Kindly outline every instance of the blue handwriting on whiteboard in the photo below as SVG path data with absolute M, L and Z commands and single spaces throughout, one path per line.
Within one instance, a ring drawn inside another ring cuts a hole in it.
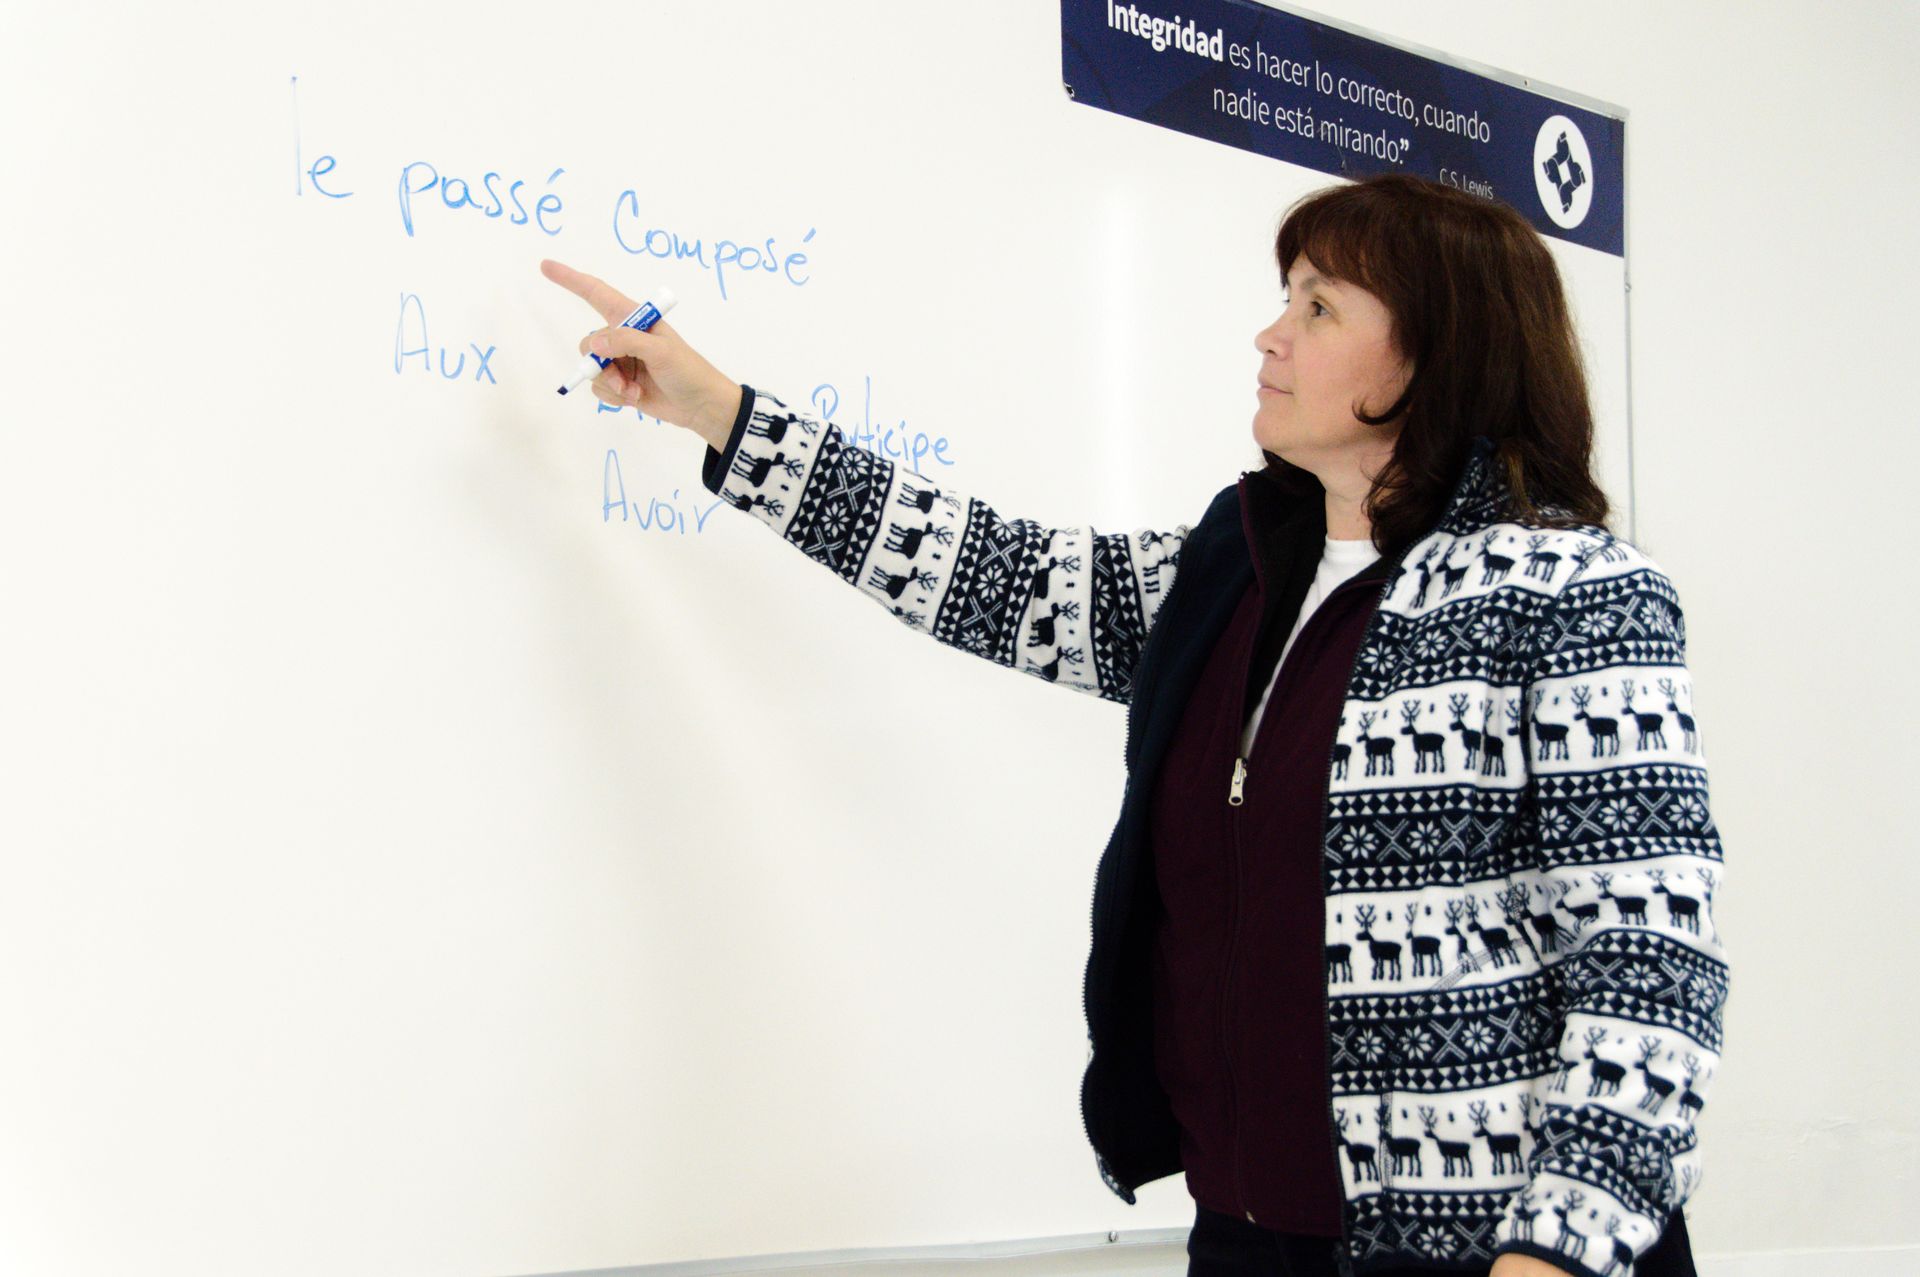
M 642 228 L 637 222 L 639 211 L 637 192 L 628 189 L 617 198 L 614 219 L 614 237 L 621 248 L 630 254 L 674 260 L 693 258 L 703 268 L 713 271 L 722 299 L 727 300 L 725 270 L 728 266 L 780 276 L 795 287 L 804 287 L 809 279 L 795 276 L 794 269 L 810 260 L 804 252 L 788 252 L 783 256 L 774 250 L 775 237 L 766 237 L 764 249 L 726 239 L 715 241 L 712 251 L 713 261 L 709 266 L 706 246 L 701 239 L 683 240 L 677 232 L 657 227 Z M 800 242 L 810 242 L 818 228 L 810 228 Z
M 320 157 L 305 173 L 317 193 L 333 198 L 348 198 L 354 193 L 349 191 L 336 192 L 325 190 L 320 184 L 319 179 L 335 167 L 335 159 L 331 154 Z
M 610 522 L 617 508 L 622 522 L 634 522 L 640 530 L 688 533 L 688 514 L 674 505 L 655 498 L 650 499 L 643 515 L 637 499 L 630 501 L 626 494 L 616 449 L 609 449 L 603 464 L 603 522 Z M 704 511 L 696 509 L 693 516 L 695 533 L 702 531 L 709 516 L 726 502 L 716 499 L 708 505 Z M 676 487 L 672 498 L 678 499 L 680 492 Z
M 398 196 L 402 220 L 407 236 L 414 236 L 413 197 L 437 190 L 441 204 L 452 211 L 470 207 L 490 219 L 501 217 L 506 209 L 500 195 L 494 188 L 494 181 L 502 175 L 488 171 L 481 181 L 489 202 L 486 207 L 473 198 L 469 183 L 463 178 L 440 175 L 432 164 L 425 161 L 414 161 L 402 168 L 398 186 Z M 539 230 L 551 236 L 559 235 L 560 225 L 548 226 L 545 219 L 548 212 L 558 215 L 564 206 L 560 196 L 550 191 L 541 196 L 530 219 L 521 201 L 520 190 L 527 182 L 516 179 L 506 192 L 516 211 L 510 220 L 515 225 L 525 225 L 531 220 L 537 221 Z M 549 187 L 566 170 L 557 167 L 545 180 Z
M 858 423 L 833 422 L 847 444 L 862 448 L 887 460 L 904 462 L 910 470 L 919 471 L 923 461 L 930 456 L 941 464 L 950 466 L 956 463 L 946 455 L 951 441 L 945 436 L 930 436 L 923 432 L 909 430 L 904 419 L 895 425 L 873 424 L 871 405 L 871 376 L 865 376 L 861 417 Z M 830 421 L 842 402 L 839 393 L 832 383 L 820 383 L 809 397 L 819 418 Z M 624 412 L 623 407 L 596 401 L 597 414 Z M 636 406 L 631 406 L 640 420 L 669 424 L 658 418 L 650 418 Z
M 303 174 L 317 192 L 330 198 L 347 198 L 354 192 L 335 192 L 326 190 L 320 185 L 319 178 L 332 170 L 337 163 L 331 154 L 322 155 L 311 167 L 303 167 L 301 149 L 296 75 L 292 77 L 290 86 L 294 104 L 296 163 L 296 196 L 304 194 L 301 178 Z
M 417 295 L 403 292 L 400 296 L 400 314 L 394 350 L 394 371 L 402 374 L 405 360 L 417 355 L 422 359 L 422 369 L 430 373 L 434 370 L 423 305 Z M 479 356 L 473 380 L 484 379 L 491 384 L 499 385 L 488 364 L 497 347 L 490 345 L 483 350 L 476 344 L 469 342 L 469 347 Z M 458 361 L 449 372 L 445 362 L 446 346 L 438 349 L 439 372 L 444 379 L 453 380 L 461 377 L 466 361 L 466 352 L 460 352 Z M 417 346 L 408 346 L 408 341 L 416 336 L 409 324 L 410 308 L 417 321 Z
M 903 418 L 896 426 L 877 427 L 873 422 L 871 407 L 871 377 L 866 375 L 862 410 L 859 424 L 851 426 L 836 423 L 848 443 L 860 447 L 886 459 L 906 462 L 908 469 L 919 470 L 921 462 L 929 455 L 944 465 L 956 464 L 945 455 L 950 441 L 944 436 L 930 437 L 922 432 L 909 430 Z M 821 418 L 830 420 L 840 405 L 839 391 L 830 383 L 822 383 L 814 389 L 810 397 L 816 412 Z

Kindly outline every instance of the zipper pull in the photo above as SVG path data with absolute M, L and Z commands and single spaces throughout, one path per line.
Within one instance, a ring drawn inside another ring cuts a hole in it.
M 1243 805 L 1243 788 L 1246 775 L 1246 768 L 1244 760 L 1240 757 L 1236 757 L 1229 798 L 1230 805 Z

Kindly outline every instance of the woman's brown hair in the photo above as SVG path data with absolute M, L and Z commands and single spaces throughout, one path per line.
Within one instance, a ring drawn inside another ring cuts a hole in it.
M 1593 427 L 1585 373 L 1558 270 L 1540 234 L 1512 207 L 1408 174 L 1387 173 L 1313 192 L 1289 208 L 1277 233 L 1275 252 L 1283 284 L 1296 258 L 1303 254 L 1324 273 L 1364 288 L 1391 312 L 1393 344 L 1412 361 L 1412 375 L 1402 395 L 1378 416 L 1355 415 L 1371 427 L 1404 418 L 1390 461 L 1381 469 L 1364 503 L 1376 548 L 1388 555 L 1433 530 L 1475 436 L 1489 436 L 1496 446 L 1491 460 L 1507 480 L 1513 520 L 1543 527 L 1606 526 L 1610 503 L 1590 473 Z M 1319 490 L 1314 475 L 1263 449 L 1267 475 L 1296 493 Z

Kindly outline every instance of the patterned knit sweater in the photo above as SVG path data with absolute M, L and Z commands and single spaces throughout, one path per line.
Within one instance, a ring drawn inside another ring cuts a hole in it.
M 1645 553 L 1601 528 L 1548 529 L 1509 520 L 1490 439 L 1475 439 L 1437 526 L 1395 554 L 1351 673 L 1327 794 L 1323 850 L 1332 1116 L 1344 1156 L 1343 1272 L 1416 1264 L 1482 1272 L 1498 1253 L 1525 1252 L 1588 1277 L 1626 1277 L 1700 1179 L 1696 1123 L 1719 1060 L 1729 964 L 1710 908 L 1724 872 L 1686 664 L 1684 619 L 1672 583 Z M 726 448 L 707 451 L 702 482 L 922 633 L 1010 668 L 1129 706 L 1126 801 L 1099 867 L 1086 1001 L 1092 1049 L 1081 1098 L 1102 1179 L 1129 1205 L 1139 1185 L 1179 1171 L 1178 1132 L 1154 1077 L 1146 962 L 1153 891 L 1141 800 L 1179 716 L 1181 697 L 1253 575 L 1235 484 L 1220 492 L 1197 525 L 1107 533 L 1006 518 L 983 503 L 848 443 L 837 427 L 747 386 Z M 1439 919 L 1475 948 L 1443 970 L 1402 960 L 1392 929 L 1415 917 Z

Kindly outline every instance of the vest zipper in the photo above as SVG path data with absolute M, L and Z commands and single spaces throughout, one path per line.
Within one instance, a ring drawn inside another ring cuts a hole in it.
M 1241 1178 L 1240 1140 L 1241 1117 L 1238 1111 L 1237 1090 L 1232 1067 L 1232 1040 L 1229 1015 L 1230 991 L 1234 967 L 1234 944 L 1237 939 L 1242 866 L 1240 822 L 1236 816 L 1229 816 L 1234 856 L 1231 895 L 1235 918 L 1230 929 L 1222 976 L 1221 1011 L 1221 1044 L 1231 1100 L 1229 1111 L 1233 1130 L 1232 1172 L 1238 1205 L 1249 1222 L 1259 1224 L 1248 1208 Z M 1245 757 L 1236 754 L 1229 799 L 1230 807 L 1244 806 L 1243 792 L 1247 769 Z M 1236 704 L 1243 706 L 1253 672 L 1250 664 L 1244 668 Z M 1261 626 L 1257 618 L 1248 661 L 1257 658 Z M 1240 736 L 1243 724 L 1235 722 L 1235 737 Z M 1248 755 L 1257 743 L 1257 739 L 1246 747 Z
M 1236 754 L 1230 783 L 1229 806 L 1244 805 L 1244 787 L 1247 775 L 1247 758 Z M 1312 625 L 1332 599 L 1355 583 L 1350 580 L 1340 584 L 1321 601 L 1314 614 L 1308 617 L 1299 634 L 1293 636 L 1295 645 L 1306 636 L 1306 629 Z M 1283 652 L 1280 660 L 1270 678 L 1272 682 L 1270 690 L 1277 690 L 1279 673 L 1287 653 Z M 1257 654 L 1260 626 L 1255 626 L 1255 654 Z M 1331 778 L 1331 752 L 1328 767 L 1328 786 Z M 1264 722 L 1266 707 L 1261 706 L 1261 722 Z M 1247 678 L 1251 681 L 1252 671 L 1249 667 Z M 1353 668 L 1357 670 L 1358 651 Z M 1246 688 L 1242 686 L 1242 704 Z M 1352 674 L 1350 670 L 1348 684 L 1350 687 Z M 1256 736 L 1259 729 L 1258 723 L 1255 729 Z
M 1341 1236 L 1333 1240 L 1331 1248 L 1339 1277 L 1354 1277 L 1347 1234 L 1346 1213 L 1347 1196 L 1344 1175 L 1339 1162 L 1340 1152 L 1338 1142 L 1333 1136 L 1336 1125 L 1332 1091 L 1331 989 L 1326 994 L 1327 1007 L 1323 1020 L 1323 1038 L 1328 1084 L 1328 1129 L 1336 1173 L 1339 1178 L 1337 1186 L 1341 1217 Z M 1396 581 L 1396 575 L 1390 564 L 1386 579 L 1380 589 L 1356 650 L 1343 691 L 1349 690 L 1366 644 L 1366 635 L 1373 625 L 1373 617 Z M 1322 789 L 1321 816 L 1318 843 L 1320 850 L 1324 896 L 1325 873 L 1325 823 L 1327 799 L 1330 795 L 1334 753 L 1338 745 L 1338 730 L 1329 748 Z M 1247 773 L 1246 759 L 1237 754 L 1230 786 L 1229 806 L 1244 805 L 1244 786 Z M 1336 595 L 1353 585 L 1354 581 L 1346 581 L 1328 594 L 1294 639 L 1296 644 L 1306 636 L 1305 632 L 1324 611 L 1326 605 Z M 1238 1177 L 1238 1121 L 1236 1116 L 1235 1176 Z M 1261 708 L 1262 723 L 1255 727 L 1256 737 L 1264 721 L 1266 707 Z M 1273 675 L 1276 690 L 1280 670 L 1278 665 Z M 1238 826 L 1235 830 L 1236 853 L 1238 849 Z M 1257 626 L 1255 640 L 1257 650 L 1259 632 Z M 1245 687 L 1243 683 L 1242 701 L 1244 705 Z M 1284 652 L 1280 664 L 1284 664 Z

